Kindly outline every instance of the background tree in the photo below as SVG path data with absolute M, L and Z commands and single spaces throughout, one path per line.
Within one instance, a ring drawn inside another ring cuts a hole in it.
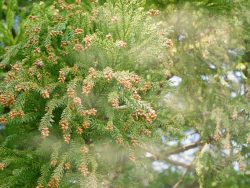
M 115 2 L 109 2 L 100 7 L 94 2 L 81 2 L 70 3 L 59 1 L 53 5 L 42 3 L 36 4 L 24 26 L 24 40 L 11 48 L 3 57 L 2 65 L 7 72 L 1 86 L 1 104 L 4 110 L 0 122 L 7 126 L 3 136 L 2 161 L 3 172 L 0 184 L 7 187 L 32 186 L 37 179 L 39 187 L 99 186 L 103 184 L 101 176 L 110 171 L 98 156 L 98 144 L 103 146 L 115 143 L 124 149 L 131 161 L 135 161 L 135 146 L 150 136 L 154 128 L 152 124 L 156 118 L 155 110 L 143 98 L 147 99 L 147 92 L 151 87 L 150 78 L 146 79 L 146 74 L 158 78 L 160 73 L 148 69 L 148 63 L 142 64 L 145 51 L 141 52 L 142 48 L 146 46 L 151 62 L 155 61 L 153 55 L 158 53 L 161 49 L 160 42 L 161 38 L 157 37 L 157 29 L 144 11 L 140 7 L 141 1 L 127 2 L 123 1 Z M 31 142 L 31 138 L 42 144 L 34 144 L 32 148 L 27 142 Z M 44 141 L 37 137 L 38 128 L 43 138 L 50 137 Z M 17 156 L 13 153 L 7 153 L 7 149 L 17 152 Z M 25 156 L 18 156 L 21 151 Z M 154 68 L 159 69 L 161 63 Z M 17 170 L 15 164 L 20 166 Z M 39 158 L 36 162 L 32 159 Z M 13 171 L 17 172 L 10 176 Z
M 247 52 L 250 44 L 246 42 L 249 38 L 249 21 L 246 16 L 250 12 L 246 9 L 250 5 L 244 1 L 235 3 L 234 6 L 227 4 L 231 9 L 226 12 L 231 16 L 225 16 L 225 10 L 217 1 L 213 7 L 202 7 L 195 5 L 185 4 L 169 5 L 167 9 L 167 15 L 168 25 L 173 25 L 173 30 L 172 37 L 175 42 L 174 45 L 173 68 L 170 73 L 171 76 L 176 75 L 169 80 L 174 81 L 173 86 L 179 80 L 183 80 L 180 84 L 167 94 L 166 104 L 170 108 L 163 110 L 162 118 L 166 118 L 165 114 L 170 114 L 166 120 L 168 132 L 163 132 L 166 145 L 163 146 L 161 150 L 156 149 L 155 158 L 159 160 L 164 161 L 172 166 L 182 166 L 181 173 L 185 168 L 183 178 L 177 177 L 175 186 L 192 187 L 196 187 L 196 181 L 191 181 L 194 177 L 194 170 L 198 176 L 198 181 L 201 187 L 247 187 L 249 179 L 244 173 L 249 174 L 247 166 L 249 166 L 247 143 L 249 144 L 249 97 L 248 91 L 249 83 L 248 79 L 249 69 L 249 62 L 247 62 Z M 174 179 L 169 171 L 162 172 L 164 179 L 158 179 L 154 186 L 174 185 L 165 177 L 170 176 L 171 180 Z M 192 155 L 195 151 L 188 151 L 196 147 L 196 157 L 187 158 L 188 153 Z M 193 143 L 186 145 L 187 141 L 186 137 L 194 139 Z M 169 145 L 173 140 L 177 141 L 173 143 L 177 148 L 173 150 Z M 237 164 L 238 169 L 242 171 L 235 170 Z M 174 155 L 180 153 L 182 155 Z M 176 172 L 176 168 L 172 171 Z

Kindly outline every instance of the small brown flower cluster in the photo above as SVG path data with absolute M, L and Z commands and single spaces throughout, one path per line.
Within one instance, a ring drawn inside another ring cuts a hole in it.
M 97 3 L 99 1 L 97 0 L 91 0 L 92 3 Z
M 75 50 L 78 52 L 80 52 L 84 50 L 84 49 L 83 45 L 79 44 L 75 44 L 74 49 Z
M 56 9 L 53 15 L 53 19 L 52 17 L 54 23 L 56 23 L 63 22 L 65 18 L 57 13 L 60 11 L 57 9 Z
M 159 10 L 151 9 L 148 11 L 148 14 L 151 16 L 156 16 L 160 15 L 160 11 Z
M 110 33 L 106 35 L 106 39 L 108 40 L 112 40 L 113 39 L 112 34 L 111 35 Z
M 23 117 L 24 116 L 24 112 L 22 111 L 16 111 L 12 110 L 14 111 L 9 112 L 9 115 L 10 119 L 13 119 L 17 117 Z
M 36 76 L 38 80 L 42 80 L 43 76 L 41 73 L 37 73 Z
M 106 127 L 106 131 L 107 130 L 110 132 L 112 132 L 114 127 L 113 128 L 113 123 L 112 122 L 108 122 Z
M 141 96 L 136 92 L 138 91 L 134 91 L 132 96 L 133 96 L 134 99 L 140 101 L 141 100 Z
M 79 168 L 79 170 L 84 177 L 88 176 L 89 174 L 88 168 L 87 168 L 86 164 L 82 163 Z
M 64 142 L 68 144 L 69 144 L 71 139 L 70 135 L 64 135 Z
M 138 145 L 138 142 L 136 138 L 132 137 L 131 139 L 131 143 L 133 147 L 134 146 Z
M 50 45 L 46 45 L 45 47 L 47 52 L 49 53 L 52 52 L 52 46 Z
M 50 97 L 49 91 L 46 89 L 42 91 L 41 94 L 42 98 L 47 99 Z
M 73 102 L 77 105 L 81 105 L 82 104 L 81 100 L 82 99 L 78 97 L 74 97 L 73 100 Z
M 67 90 L 67 94 L 69 98 L 75 98 L 76 97 L 76 93 L 75 90 L 71 87 L 70 86 Z
M 169 48 L 173 48 L 174 44 L 172 40 L 170 39 L 169 38 L 166 42 L 166 47 Z
M 146 136 L 150 137 L 151 135 L 151 131 L 147 129 L 144 129 L 142 133 Z
M 121 137 L 117 137 L 115 141 L 116 141 L 117 144 L 122 144 L 123 143 L 123 139 Z
M 108 68 L 105 68 L 103 72 L 104 76 L 104 79 L 108 81 L 111 81 L 113 76 L 113 72 L 111 68 L 107 67 Z
M 86 48 L 90 47 L 91 44 L 93 39 L 92 36 L 88 35 L 84 38 Z
M 9 82 L 13 80 L 15 80 L 16 75 L 15 72 L 9 71 L 11 72 L 8 72 L 6 76 L 4 81 L 8 83 Z
M 61 48 L 63 48 L 67 46 L 67 42 L 65 41 L 61 41 L 61 46 L 60 44 Z
M 220 120 L 215 120 L 217 121 L 216 123 L 216 127 L 214 132 L 213 139 L 216 141 L 218 141 L 225 137 L 225 134 L 221 132 L 220 125 L 220 121 L 222 121 L 218 118 Z M 228 142 L 228 141 L 231 142 L 229 141 L 230 137 L 227 136 L 229 135 L 227 132 L 226 138 L 221 141 L 224 143 L 224 144 Z
M 216 141 L 219 141 L 221 138 L 221 134 L 220 136 L 219 132 L 217 132 L 213 135 L 213 139 Z
M 94 77 L 95 79 L 97 75 L 97 71 L 93 68 L 91 67 L 88 72 L 90 77 L 94 79 Z
M 125 41 L 120 40 L 118 41 L 117 42 L 117 46 L 120 48 L 125 48 L 127 44 Z
M 60 8 L 64 10 L 65 8 L 66 10 L 66 6 L 63 0 L 57 0 L 57 2 L 60 6 Z
M 72 66 L 72 72 L 73 74 L 77 74 L 79 71 L 79 66 L 77 64 L 74 64 L 73 68 Z
M 89 148 L 86 146 L 82 146 L 84 147 L 81 147 L 80 151 L 85 154 L 87 154 L 89 152 Z
M 44 67 L 44 64 L 42 60 L 40 59 L 38 59 L 34 64 L 36 67 L 40 69 Z
M 30 44 L 33 45 L 38 45 L 39 42 L 38 39 L 32 38 L 30 38 L 29 41 Z M 26 46 L 29 47 L 30 47 L 30 45 Z
M 74 4 L 70 4 L 66 6 L 65 9 L 70 11 L 74 8 Z M 72 13 L 71 11 L 70 13 Z
M 2 117 L 1 119 L 0 117 L 0 124 L 1 124 L 5 125 L 7 121 L 7 119 Z
M 127 90 L 131 89 L 133 86 L 133 84 L 137 84 L 141 81 L 140 80 L 139 76 L 138 76 L 134 74 L 131 74 L 127 75 L 122 75 L 119 77 L 118 78 L 118 82 L 121 86 L 122 85 L 123 88 Z
M 32 15 L 31 14 L 28 18 L 33 21 L 38 19 L 37 18 L 37 17 Z
M 48 188 L 58 188 L 59 186 L 59 178 L 53 178 L 49 181 L 48 186 Z
M 78 5 L 82 4 L 81 3 L 81 0 L 77 0 L 74 2 Z
M 0 97 L 0 104 L 4 106 L 10 106 L 14 104 L 15 100 L 14 95 L 10 93 L 6 94 L 1 94 Z
M 225 149 L 231 149 L 231 147 L 232 147 L 230 143 L 225 143 L 224 146 Z
M 147 122 L 151 123 L 152 121 L 156 120 L 157 116 L 155 111 L 154 110 L 150 110 L 147 115 Z
M 35 27 L 33 30 L 34 33 L 39 33 L 41 30 L 41 28 L 39 27 Z
M 88 129 L 90 126 L 90 125 L 89 121 L 85 120 L 82 124 L 82 126 L 84 129 Z
M 93 82 L 89 82 L 85 81 L 82 88 L 82 93 L 86 95 L 88 95 L 90 93 L 94 86 L 94 83 Z
M 48 60 L 54 63 L 57 63 L 57 59 L 54 53 L 49 53 Z
M 78 35 L 82 34 L 83 30 L 84 29 L 76 28 L 74 31 L 75 36 L 76 35 Z
M 76 131 L 77 131 L 77 134 L 82 135 L 83 131 L 84 130 L 80 127 L 78 127 Z
M 71 164 L 69 163 L 65 163 L 64 166 L 64 170 L 69 170 L 71 168 Z
M 130 154 L 128 158 L 129 160 L 134 162 L 136 159 L 136 157 L 135 156 L 131 154 L 131 156 Z
M 56 167 L 57 163 L 57 160 L 51 160 L 50 164 L 53 168 Z
M 85 15 L 83 10 L 76 10 L 75 13 L 75 15 Z
M 245 171 L 247 166 L 246 165 L 245 163 L 241 162 L 240 161 L 239 168 L 241 172 L 244 172 Z
M 60 83 L 64 83 L 66 78 L 65 76 L 65 72 L 61 70 L 60 72 L 59 70 L 59 76 L 58 80 Z
M 19 84 L 15 86 L 15 89 L 17 92 L 26 91 L 29 89 L 23 85 Z
M 41 51 L 40 48 L 36 47 L 38 48 L 36 48 L 32 51 L 36 54 L 40 54 Z
M 138 84 L 141 80 L 139 76 L 135 74 L 130 74 L 129 77 L 130 82 L 134 84 Z
M 45 188 L 40 184 L 39 184 L 35 187 L 38 188 Z
M 133 118 L 138 120 L 139 118 L 144 120 L 145 121 L 150 124 L 157 118 L 157 116 L 154 110 L 151 110 L 147 113 L 146 113 L 142 110 L 138 110 L 136 111 L 132 114 Z
M 98 111 L 94 108 L 91 109 L 82 111 L 81 114 L 83 116 L 95 116 L 97 112 Z
M 225 140 L 224 147 L 226 149 L 231 149 L 232 145 L 231 144 L 231 137 L 230 133 L 227 133 Z
M 119 106 L 119 102 L 118 98 L 115 98 L 110 101 L 112 107 L 114 108 L 118 108 Z
M 49 129 L 46 127 L 41 129 L 41 134 L 43 138 L 45 138 L 49 136 Z
M 141 91 L 145 93 L 149 90 L 152 88 L 150 87 L 152 87 L 150 82 L 146 82 L 140 90 Z
M 69 122 L 65 119 L 61 119 L 59 123 L 60 126 L 64 133 L 65 132 L 69 129 Z
M 19 72 L 21 70 L 21 66 L 19 64 L 16 64 L 12 65 L 12 70 L 15 72 Z
M 128 80 L 130 79 L 126 79 L 122 78 L 123 79 L 119 79 L 118 82 L 118 83 L 122 85 L 124 89 L 125 88 L 127 90 L 131 89 L 132 87 L 132 83 Z
M 63 32 L 61 31 L 55 31 L 54 30 L 50 31 L 50 33 L 51 37 L 60 36 L 64 35 L 63 34 Z
M 239 114 L 238 114 L 237 110 L 234 110 L 232 116 L 231 117 L 234 121 L 238 119 Z
M 6 168 L 6 164 L 4 163 L 0 163 L 0 171 L 2 171 Z
M 128 123 L 125 123 L 122 129 L 125 133 L 126 132 L 129 130 L 130 126 Z

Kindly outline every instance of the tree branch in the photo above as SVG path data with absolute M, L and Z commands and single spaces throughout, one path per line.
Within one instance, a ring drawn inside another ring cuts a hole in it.
M 151 151 L 149 150 L 147 146 L 144 149 L 149 152 L 154 156 L 156 160 L 168 160 L 168 158 L 169 156 L 174 154 L 178 154 L 182 152 L 184 152 L 191 149 L 198 147 L 204 144 L 203 142 L 197 142 L 195 143 L 194 143 L 187 145 L 175 148 L 169 148 L 168 150 L 166 149 L 163 151 L 159 151 L 155 152 L 151 150 Z
M 188 169 L 192 167 L 191 165 L 188 165 L 184 163 L 177 161 L 167 158 L 166 157 L 165 161 L 174 165 L 183 167 L 184 168 Z
M 195 143 L 194 143 L 187 145 L 177 148 L 176 148 L 171 151 L 166 152 L 165 155 L 166 156 L 167 156 L 180 153 L 191 149 L 195 148 L 204 144 L 203 142 L 197 142 Z

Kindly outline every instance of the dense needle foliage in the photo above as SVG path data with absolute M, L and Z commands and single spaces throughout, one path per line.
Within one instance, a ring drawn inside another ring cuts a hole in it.
M 250 72 L 249 59 L 250 22 L 249 17 L 249 3 L 245 1 L 228 2 L 224 1 L 174 1 L 112 0 L 105 1 L 87 0 L 66 1 L 62 0 L 38 2 L 33 4 L 22 1 L 1 1 L 0 46 L 1 63 L 0 102 L 0 187 L 6 188 L 31 187 L 43 188 L 70 187 L 237 187 L 247 187 L 250 183 L 249 152 L 250 137 L 249 108 L 249 76 Z M 157 162 L 168 167 L 162 170 L 150 167 Z M 185 156 L 190 155 L 188 161 Z

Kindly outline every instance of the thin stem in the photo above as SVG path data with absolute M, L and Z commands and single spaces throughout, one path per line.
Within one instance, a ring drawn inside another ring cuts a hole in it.
M 167 158 L 166 160 L 165 158 L 166 162 L 167 162 L 177 166 L 180 166 L 187 169 L 193 167 L 190 165 L 188 165 L 184 163 L 177 161 Z
M 204 144 L 203 142 L 198 142 L 194 143 L 180 147 L 173 150 L 169 152 L 168 152 L 164 154 L 168 156 L 171 155 L 176 154 L 189 150 L 197 147 Z
M 203 144 L 203 146 L 197 154 L 195 158 L 192 162 L 190 166 L 193 166 L 198 159 L 201 154 L 204 153 L 205 149 L 206 149 L 207 143 Z M 182 183 L 185 178 L 187 174 L 191 168 L 186 169 L 185 171 L 179 180 L 173 187 L 174 188 L 178 188 L 181 183 Z

